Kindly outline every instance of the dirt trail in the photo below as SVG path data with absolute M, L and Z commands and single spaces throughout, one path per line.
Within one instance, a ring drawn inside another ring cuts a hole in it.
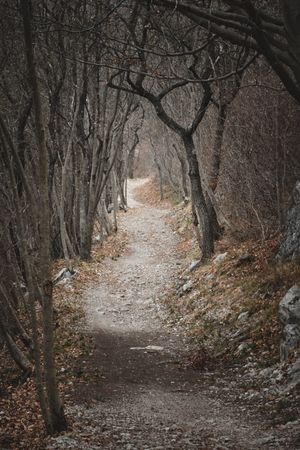
M 157 299 L 175 279 L 180 262 L 176 253 L 177 237 L 165 222 L 165 218 L 169 211 L 143 205 L 135 201 L 133 195 L 134 189 L 143 184 L 147 180 L 136 180 L 129 184 L 129 212 L 123 216 L 121 226 L 129 234 L 129 244 L 126 253 L 116 261 L 107 260 L 105 264 L 105 275 L 98 284 L 88 291 L 85 300 L 87 312 L 87 327 L 96 337 L 96 349 L 86 364 L 97 367 L 99 374 L 98 380 L 89 382 L 79 396 L 87 401 L 68 408 L 68 414 L 75 417 L 74 431 L 53 440 L 49 448 L 134 450 L 209 449 L 283 449 L 284 445 L 272 437 L 257 420 L 248 416 L 242 405 L 228 406 L 215 395 L 210 395 L 209 388 L 200 372 L 190 369 L 183 369 L 178 362 L 188 349 L 183 336 L 179 330 L 167 328 L 164 321 L 165 312 L 160 308 Z

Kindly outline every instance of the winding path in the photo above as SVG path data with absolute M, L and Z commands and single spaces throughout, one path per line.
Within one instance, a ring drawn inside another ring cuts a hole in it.
M 73 405 L 67 412 L 77 420 L 74 430 L 66 436 L 56 438 L 52 443 L 52 448 L 131 450 L 179 450 L 191 449 L 220 450 L 225 449 L 250 450 L 284 448 L 277 445 L 271 446 L 268 432 L 262 432 L 258 423 L 248 417 L 241 407 L 226 406 L 215 396 L 210 396 L 201 374 L 191 369 L 183 369 L 178 362 L 186 349 L 186 344 L 180 331 L 168 328 L 164 320 L 164 311 L 160 309 L 157 299 L 173 282 L 180 262 L 176 253 L 177 237 L 166 223 L 165 218 L 169 211 L 139 204 L 133 198 L 134 189 L 147 181 L 137 180 L 129 184 L 129 205 L 131 209 L 123 216 L 121 226 L 129 234 L 129 244 L 126 253 L 116 261 L 109 260 L 105 261 L 105 275 L 97 286 L 88 291 L 85 300 L 87 311 L 87 326 L 96 336 L 96 348 L 89 362 L 98 368 L 99 376 L 96 382 L 87 383 L 85 392 L 86 404 Z

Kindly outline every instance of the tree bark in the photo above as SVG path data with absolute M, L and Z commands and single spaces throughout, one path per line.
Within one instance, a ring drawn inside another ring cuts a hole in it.
M 183 194 L 184 198 L 188 198 L 189 197 L 188 182 L 187 177 L 188 171 L 188 167 L 187 162 L 183 155 L 180 152 L 175 144 L 173 144 L 173 146 L 176 152 L 180 165 L 181 169 L 182 187 Z
M 202 241 L 201 245 L 202 253 L 202 257 L 204 260 L 209 258 L 214 253 L 214 232 L 213 227 L 203 192 L 199 171 L 199 166 L 194 143 L 191 135 L 186 134 L 183 139 L 189 166 L 189 174 L 191 186 L 191 195 L 192 199 L 201 229 L 202 235 Z
M 44 363 L 45 375 L 45 381 L 49 411 L 50 422 L 47 423 L 49 432 L 53 433 L 62 431 L 66 429 L 67 425 L 62 404 L 59 396 L 56 378 L 56 372 L 54 352 L 53 306 L 51 271 L 50 232 L 50 210 L 48 186 L 48 153 L 46 145 L 43 114 L 42 110 L 40 94 L 34 60 L 31 28 L 30 7 L 30 2 L 27 0 L 21 0 L 21 10 L 23 18 L 25 46 L 29 76 L 29 80 L 32 88 L 35 123 L 36 137 L 39 154 L 38 169 L 39 196 L 40 204 L 39 214 L 40 238 L 40 261 L 39 274 L 43 322 Z
M 215 192 L 218 184 L 220 167 L 221 161 L 221 155 L 223 139 L 225 129 L 225 125 L 227 110 L 226 105 L 221 105 L 219 109 L 219 115 L 218 113 L 216 128 L 212 154 L 212 168 L 210 176 L 209 184 L 213 192 Z

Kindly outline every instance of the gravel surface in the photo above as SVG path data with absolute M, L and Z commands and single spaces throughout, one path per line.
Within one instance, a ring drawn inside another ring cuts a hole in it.
M 129 212 L 123 215 L 121 226 L 129 234 L 129 244 L 126 253 L 116 261 L 109 260 L 105 261 L 105 271 L 96 287 L 92 287 L 85 296 L 87 320 L 86 325 L 88 332 L 95 334 L 96 344 L 95 352 L 82 364 L 97 367 L 99 374 L 97 380 L 91 380 L 78 394 L 78 402 L 68 407 L 67 412 L 74 422 L 72 431 L 51 440 L 48 449 L 103 449 L 126 450 L 204 449 L 208 450 L 237 449 L 292 449 L 278 433 L 267 428 L 262 419 L 253 415 L 241 403 L 234 405 L 224 402 L 224 396 L 209 383 L 209 374 L 204 375 L 190 368 L 183 368 L 180 362 L 187 351 L 187 344 L 181 331 L 167 326 L 165 321 L 166 313 L 159 305 L 158 299 L 176 280 L 176 273 L 180 264 L 176 251 L 177 237 L 164 220 L 170 211 L 139 204 L 133 197 L 134 190 L 148 180 L 136 180 L 129 183 Z

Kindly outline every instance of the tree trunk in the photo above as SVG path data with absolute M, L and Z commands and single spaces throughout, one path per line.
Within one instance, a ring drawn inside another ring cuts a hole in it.
M 135 155 L 135 151 L 139 141 L 137 138 L 134 142 L 128 153 L 127 164 L 128 177 L 131 179 L 135 178 L 134 177 L 134 173 Z
M 10 354 L 13 359 L 18 366 L 24 373 L 25 374 L 29 376 L 31 374 L 32 370 L 32 366 L 29 360 L 25 354 L 18 346 L 10 334 L 3 326 L 1 319 L 0 320 L 1 335 L 3 336 Z
M 214 230 L 205 199 L 202 187 L 199 171 L 199 166 L 195 148 L 192 136 L 188 134 L 186 134 L 183 139 L 189 166 L 189 175 L 191 187 L 191 195 L 193 204 L 197 215 L 201 230 L 202 238 L 202 257 L 204 260 L 210 257 L 214 251 Z
M 80 255 L 81 259 L 86 261 L 90 259 L 91 257 L 92 242 L 93 236 L 94 223 L 95 215 L 92 209 L 87 215 L 85 219 L 85 225 L 83 230 L 82 228 L 82 239 L 80 247 Z
M 225 125 L 227 110 L 225 105 L 221 105 L 219 110 L 219 114 L 218 114 L 216 127 L 215 136 L 213 147 L 212 160 L 212 170 L 209 178 L 209 184 L 213 192 L 215 192 L 218 184 L 219 175 L 221 159 L 221 153 L 224 133 L 225 129 Z
M 45 137 L 44 124 L 40 94 L 36 72 L 33 51 L 30 11 L 30 2 L 27 0 L 21 0 L 21 9 L 23 18 L 24 32 L 29 79 L 32 88 L 35 122 L 36 139 L 39 153 L 38 170 L 39 195 L 40 206 L 39 213 L 40 247 L 39 251 L 40 259 L 39 275 L 43 322 L 44 363 L 45 379 L 50 421 L 47 425 L 50 433 L 60 432 L 66 429 L 67 425 L 62 404 L 60 400 L 56 379 L 56 372 L 54 352 L 53 306 L 51 270 L 50 235 L 50 210 L 48 186 L 48 154 Z
M 182 187 L 184 198 L 188 198 L 189 196 L 188 185 L 187 174 L 188 172 L 187 163 L 185 159 L 186 158 L 179 157 L 179 160 L 181 168 L 182 183 Z

